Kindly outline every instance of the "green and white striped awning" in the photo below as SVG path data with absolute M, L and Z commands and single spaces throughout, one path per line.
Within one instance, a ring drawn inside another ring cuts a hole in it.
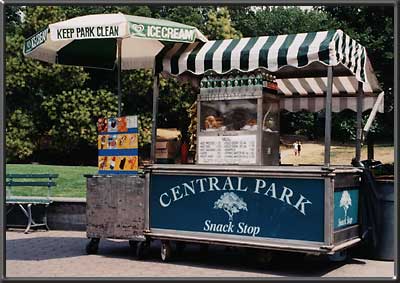
M 326 31 L 285 35 L 209 41 L 205 42 L 198 42 L 191 44 L 179 43 L 166 46 L 157 57 L 157 71 L 175 76 L 188 72 L 195 75 L 201 75 L 209 71 L 224 74 L 234 70 L 247 72 L 262 68 L 276 75 L 278 79 L 296 79 L 295 82 L 286 81 L 288 86 L 282 93 L 286 95 L 294 92 L 291 88 L 293 83 L 299 86 L 310 86 L 306 93 L 318 93 L 321 89 L 320 80 L 310 84 L 312 80 L 304 78 L 327 78 L 327 66 L 334 66 L 333 73 L 335 77 L 338 93 L 343 94 L 350 94 L 356 92 L 353 86 L 358 81 L 363 83 L 364 92 L 373 93 L 381 91 L 369 61 L 365 48 L 340 30 Z M 301 93 L 306 87 L 295 87 L 297 93 Z M 285 87 L 283 83 L 277 85 Z M 322 88 L 323 93 L 327 88 Z

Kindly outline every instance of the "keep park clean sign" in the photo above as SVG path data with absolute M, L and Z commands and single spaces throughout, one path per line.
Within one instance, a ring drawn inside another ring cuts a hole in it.
M 139 23 L 129 22 L 129 32 L 131 36 L 145 38 L 162 40 L 167 41 L 192 42 L 195 40 L 195 29 L 193 28 L 174 27 L 166 26 L 154 25 L 150 25 Z
M 70 27 L 57 27 L 51 28 L 50 34 L 53 41 L 62 40 L 84 39 L 107 38 L 114 38 L 122 36 L 121 26 L 117 25 L 106 25 L 102 26 L 92 26 Z

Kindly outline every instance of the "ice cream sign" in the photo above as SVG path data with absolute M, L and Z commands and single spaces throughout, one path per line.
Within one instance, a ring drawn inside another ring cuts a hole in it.
M 109 118 L 99 118 L 97 123 L 98 131 L 98 164 L 99 174 L 137 174 L 138 166 L 138 139 L 137 116 L 125 116 L 127 117 Z
M 195 29 L 193 28 L 176 27 L 168 26 L 164 26 L 148 24 L 129 22 L 129 32 L 131 36 L 162 40 L 169 41 L 190 42 L 194 42 L 195 38 Z

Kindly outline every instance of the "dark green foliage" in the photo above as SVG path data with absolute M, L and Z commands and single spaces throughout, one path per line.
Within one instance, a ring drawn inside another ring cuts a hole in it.
M 115 117 L 117 113 L 117 103 L 113 94 L 105 90 L 93 91 L 89 89 L 74 89 L 72 90 L 63 92 L 47 98 L 42 104 L 42 109 L 47 115 L 51 126 L 48 130 L 48 134 L 52 141 L 52 146 L 59 150 L 67 153 L 75 148 L 81 142 L 97 145 L 97 132 L 96 123 L 99 117 Z
M 8 162 L 12 160 L 24 160 L 31 156 L 35 149 L 36 143 L 36 138 L 37 134 L 35 128 L 32 115 L 27 113 L 20 109 L 16 109 L 9 117 L 7 120 L 6 129 L 6 161 Z
M 350 141 L 356 141 L 356 113 L 350 110 L 346 110 L 339 113 L 333 113 L 332 118 L 332 136 L 334 140 L 340 141 L 343 143 Z M 383 124 L 382 115 L 378 114 L 370 127 L 368 135 L 375 137 L 379 137 L 383 133 L 383 129 L 381 125 Z M 362 125 L 366 125 L 365 124 L 369 116 L 370 111 L 366 111 L 363 115 L 363 120 Z M 377 140 L 383 140 L 378 138 Z
M 317 115 L 315 113 L 311 113 L 306 111 L 296 112 L 294 113 L 286 111 L 282 111 L 280 121 L 281 119 L 281 130 L 282 134 L 289 134 L 304 135 L 308 137 L 309 139 L 313 139 L 317 137 L 316 132 Z

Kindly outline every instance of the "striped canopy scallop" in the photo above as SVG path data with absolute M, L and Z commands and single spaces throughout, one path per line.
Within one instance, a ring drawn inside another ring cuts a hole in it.
M 295 34 L 272 36 L 265 36 L 249 38 L 220 40 L 204 42 L 196 42 L 192 44 L 177 43 L 166 46 L 157 57 L 157 71 L 175 75 L 179 75 L 187 71 L 196 75 L 200 75 L 211 70 L 221 75 L 235 69 L 246 72 L 262 68 L 275 73 L 278 77 L 297 78 L 309 76 L 316 77 L 315 73 L 322 74 L 317 76 L 326 77 L 326 66 L 337 66 L 334 70 L 338 71 L 341 76 L 351 76 L 363 83 L 364 91 L 371 91 L 376 92 L 380 90 L 375 76 L 370 65 L 365 48 L 340 30 L 325 31 Z

